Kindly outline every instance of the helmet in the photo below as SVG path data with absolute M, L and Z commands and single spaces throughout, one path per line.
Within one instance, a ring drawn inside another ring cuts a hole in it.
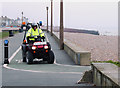
M 32 26 L 33 30 L 35 26 L 37 29 L 37 24 L 33 23 L 32 22 Z

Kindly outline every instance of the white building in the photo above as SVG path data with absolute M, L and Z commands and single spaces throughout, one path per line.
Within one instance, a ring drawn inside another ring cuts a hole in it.
M 11 19 L 6 16 L 3 17 L 2 15 L 0 18 L 0 27 L 9 26 L 21 26 L 22 22 L 22 18 L 21 20 L 19 17 L 16 19 Z M 24 22 L 28 23 L 28 18 L 24 17 L 23 20 Z

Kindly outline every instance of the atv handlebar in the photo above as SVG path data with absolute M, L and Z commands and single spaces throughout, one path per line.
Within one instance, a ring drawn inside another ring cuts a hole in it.
M 34 38 L 34 36 L 29 36 L 26 38 Z
M 44 36 L 40 37 L 42 36 L 37 36 L 37 38 L 45 39 L 45 37 Z M 29 36 L 26 38 L 35 38 L 35 36 Z
M 33 41 L 45 41 L 45 37 L 44 36 L 40 37 L 42 36 L 37 36 L 37 38 L 34 37 L 36 36 L 28 36 L 27 39 L 28 42 L 30 39 L 30 38 L 34 38 L 35 40 Z

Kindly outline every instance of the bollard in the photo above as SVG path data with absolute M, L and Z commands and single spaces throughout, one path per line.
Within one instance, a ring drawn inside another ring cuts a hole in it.
M 15 36 L 14 35 L 12 30 L 9 30 L 9 37 Z
M 5 40 L 4 43 L 4 64 L 9 64 L 8 55 L 8 45 L 9 41 L 7 40 Z

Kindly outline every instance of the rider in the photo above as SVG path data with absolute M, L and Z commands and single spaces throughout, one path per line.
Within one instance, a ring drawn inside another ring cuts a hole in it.
M 32 24 L 32 28 L 28 30 L 28 31 L 26 35 L 27 40 L 28 42 L 32 42 L 36 40 L 34 39 L 38 37 L 36 36 L 39 36 L 44 39 L 45 38 L 44 34 L 41 29 L 39 29 L 37 28 L 37 24 Z

